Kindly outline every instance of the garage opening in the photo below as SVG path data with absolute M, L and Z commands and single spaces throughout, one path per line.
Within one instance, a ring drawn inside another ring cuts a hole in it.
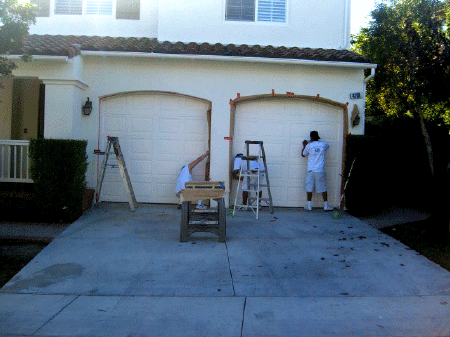
M 211 102 L 200 98 L 171 92 L 149 91 L 121 93 L 100 98 L 100 115 L 99 148 L 105 149 L 107 136 L 119 137 L 120 144 L 126 163 L 137 201 L 144 203 L 167 203 L 172 204 L 179 202 L 174 193 L 176 180 L 181 168 L 202 154 L 210 148 L 210 129 Z M 119 173 L 109 169 L 106 173 L 102 188 L 101 201 L 127 202 L 127 199 Z M 195 168 L 194 179 L 199 180 L 205 180 L 209 174 L 208 163 L 204 162 Z
M 319 97 L 295 95 L 280 95 L 275 94 L 240 97 L 231 102 L 231 129 L 232 141 L 230 145 L 230 162 L 232 166 L 235 154 L 243 152 L 245 140 L 263 140 L 265 149 L 272 196 L 274 206 L 285 207 L 304 207 L 306 203 L 305 181 L 307 159 L 300 156 L 303 140 L 309 140 L 310 131 L 317 130 L 322 140 L 328 143 L 330 147 L 326 154 L 326 168 L 329 202 L 331 206 L 338 206 L 342 187 L 342 177 L 345 146 L 345 137 L 348 133 L 348 116 L 347 105 Z M 237 182 L 230 179 L 231 184 L 230 203 L 234 202 Z M 321 207 L 323 203 L 321 195 L 314 194 L 313 207 Z

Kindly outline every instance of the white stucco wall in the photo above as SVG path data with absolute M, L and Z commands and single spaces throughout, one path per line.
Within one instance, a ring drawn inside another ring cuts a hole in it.
M 344 103 L 348 101 L 350 92 L 363 92 L 363 69 L 341 69 L 333 67 L 320 67 L 230 62 L 160 59 L 135 59 L 86 57 L 84 61 L 85 68 L 84 81 L 90 86 L 86 93 L 94 102 L 94 111 L 84 122 L 83 137 L 90 140 L 90 154 L 97 145 L 97 139 L 93 136 L 98 134 L 98 97 L 126 91 L 151 90 L 170 91 L 202 98 L 212 102 L 211 149 L 211 180 L 227 180 L 229 164 L 228 159 L 229 142 L 223 139 L 229 135 L 230 115 L 229 99 L 235 99 L 238 92 L 241 96 L 263 94 L 269 94 L 273 88 L 278 93 L 292 92 L 304 95 L 315 95 L 319 93 L 322 97 Z M 360 106 L 360 111 L 363 111 L 363 99 L 350 102 Z M 362 124 L 351 131 L 355 133 L 364 133 Z M 125 61 L 128 69 L 123 69 Z
M 268 45 L 292 47 L 331 48 L 339 49 L 349 47 L 349 33 L 348 29 L 349 19 L 349 0 L 329 0 L 287 1 L 287 23 L 240 22 L 225 21 L 225 0 L 165 0 L 160 2 L 158 30 L 158 39 L 170 41 L 222 43 L 229 44 Z
M 51 66 L 45 67 L 32 63 L 19 65 L 15 73 L 38 77 L 46 83 L 45 137 L 83 139 L 88 140 L 88 148 L 89 166 L 87 179 L 89 187 L 95 187 L 97 174 L 97 157 L 92 151 L 98 147 L 99 121 L 99 98 L 116 93 L 149 90 L 175 92 L 205 99 L 212 103 L 211 146 L 211 179 L 228 181 L 229 157 L 229 142 L 223 138 L 230 135 L 230 109 L 229 100 L 236 98 L 238 92 L 242 96 L 268 94 L 274 89 L 276 93 L 294 92 L 299 95 L 316 95 L 342 103 L 349 102 L 349 116 L 355 103 L 362 114 L 362 121 L 360 125 L 349 130 L 354 134 L 363 134 L 364 98 L 350 101 L 349 94 L 355 92 L 364 93 L 364 77 L 363 68 L 285 64 L 239 62 L 235 61 L 183 59 L 179 58 L 143 57 L 109 57 L 102 53 L 102 56 L 78 56 L 82 61 L 59 63 L 55 65 L 62 68 L 58 75 Z M 93 103 L 93 113 L 89 116 L 82 116 L 81 106 L 88 96 Z M 76 79 L 79 75 L 79 65 L 82 64 L 82 79 Z M 66 79 L 59 79 L 64 72 Z M 72 73 L 72 79 L 67 75 Z
M 12 72 L 14 76 L 26 76 L 39 78 L 45 85 L 45 103 L 44 126 L 44 137 L 48 138 L 81 139 L 83 133 L 82 126 L 84 116 L 82 115 L 81 108 L 88 96 L 85 93 L 88 86 L 81 80 L 84 73 L 83 64 L 83 60 L 80 56 L 70 59 L 62 57 L 47 57 L 43 58 L 37 57 L 30 62 L 16 61 L 18 68 Z
M 69 35 L 107 36 L 118 37 L 142 37 L 157 38 L 158 11 L 158 0 L 142 0 L 140 8 L 140 20 L 117 20 L 115 13 L 115 1 L 113 7 L 113 14 L 109 16 L 105 15 L 54 15 L 54 1 L 50 0 L 50 17 L 38 17 L 35 24 L 31 27 L 29 33 L 34 34 Z
M 113 10 L 113 14 L 109 16 L 95 15 L 54 15 L 54 1 L 50 0 L 50 17 L 37 17 L 37 23 L 30 28 L 30 34 L 47 34 L 125 37 L 140 37 L 157 38 L 161 41 L 204 42 L 229 44 L 268 45 L 292 47 L 331 48 L 349 48 L 349 42 L 350 34 L 349 30 L 350 0 L 306 0 L 302 1 L 288 0 L 286 13 L 287 17 L 286 23 L 240 22 L 225 21 L 225 0 L 142 0 L 140 7 L 140 20 L 116 20 L 115 15 L 115 4 Z

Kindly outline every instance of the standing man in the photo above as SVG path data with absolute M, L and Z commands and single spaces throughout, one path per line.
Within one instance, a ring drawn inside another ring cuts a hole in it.
M 301 152 L 302 157 L 308 157 L 308 162 L 307 166 L 306 179 L 307 205 L 304 209 L 312 210 L 311 200 L 313 191 L 317 193 L 322 193 L 324 204 L 324 211 L 330 211 L 334 209 L 328 205 L 327 186 L 326 182 L 325 165 L 325 152 L 330 146 L 325 142 L 321 141 L 317 131 L 310 131 L 310 143 L 306 140 L 303 141 L 303 148 Z

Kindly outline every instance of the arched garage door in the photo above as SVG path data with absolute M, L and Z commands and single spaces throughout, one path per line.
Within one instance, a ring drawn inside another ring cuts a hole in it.
M 326 169 L 328 184 L 329 201 L 332 206 L 337 206 L 339 202 L 341 185 L 344 121 L 343 106 L 327 104 L 313 100 L 293 99 L 275 99 L 265 98 L 263 99 L 237 102 L 234 115 L 234 130 L 232 156 L 244 150 L 244 140 L 263 140 L 266 153 L 273 202 L 275 206 L 292 207 L 302 207 L 306 205 L 305 179 L 307 159 L 301 157 L 300 153 L 303 139 L 309 140 L 310 131 L 317 130 L 322 140 L 328 143 L 330 147 L 326 154 Z M 313 201 L 313 207 L 321 207 L 323 204 L 321 195 L 315 195 Z M 231 202 L 234 202 L 234 192 L 232 198 Z M 235 192 L 235 182 L 233 188 Z
M 155 92 L 136 92 L 105 97 L 100 100 L 100 149 L 105 149 L 107 136 L 118 136 L 119 140 L 136 197 L 138 202 L 151 203 L 174 203 L 178 202 L 174 192 L 176 180 L 182 166 L 190 162 L 202 154 L 208 149 L 209 139 L 209 119 L 210 105 L 208 101 L 187 96 L 169 93 Z M 118 170 L 108 168 L 105 177 L 101 193 L 101 200 L 106 201 L 127 202 L 122 181 Z M 205 180 L 205 161 L 195 168 L 194 179 Z

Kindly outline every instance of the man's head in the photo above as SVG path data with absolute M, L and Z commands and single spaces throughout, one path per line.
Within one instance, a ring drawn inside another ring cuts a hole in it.
M 317 131 L 311 131 L 310 133 L 310 137 L 312 141 L 318 141 L 320 139 L 319 135 Z

